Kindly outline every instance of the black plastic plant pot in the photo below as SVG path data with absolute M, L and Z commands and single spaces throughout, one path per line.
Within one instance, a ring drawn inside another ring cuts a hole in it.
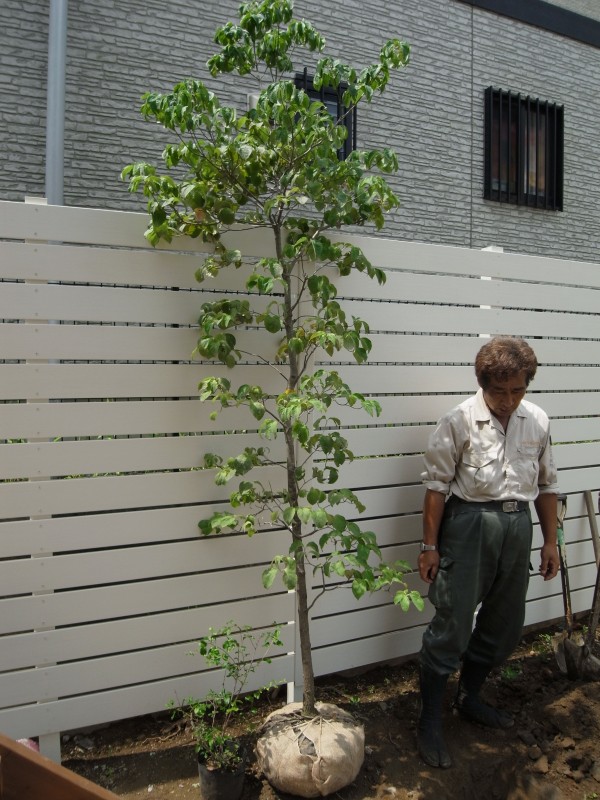
M 199 755 L 198 757 L 199 789 L 200 800 L 239 800 L 243 791 L 246 763 L 245 753 L 242 752 L 240 762 L 235 770 L 215 769 L 209 769 Z

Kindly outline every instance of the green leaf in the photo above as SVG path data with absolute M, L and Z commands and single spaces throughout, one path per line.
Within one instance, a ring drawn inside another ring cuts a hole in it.
M 286 564 L 282 575 L 284 586 L 289 590 L 295 590 L 297 583 L 297 577 L 295 565 L 295 561 L 293 559 L 289 559 Z
M 317 508 L 312 510 L 311 514 L 314 526 L 318 529 L 324 527 L 328 522 L 328 515 L 323 509 Z
M 326 497 L 325 493 L 317 487 L 311 487 L 308 492 L 307 497 L 308 502 L 312 505 L 319 503 L 324 501 Z
M 336 532 L 341 533 L 346 529 L 346 520 L 343 516 L 339 515 L 335 515 L 331 520 L 331 524 L 333 528 Z
M 270 589 L 279 571 L 277 566 L 272 565 L 264 570 L 262 574 L 262 584 L 265 589 Z
M 271 333 L 278 333 L 281 329 L 281 321 L 279 317 L 274 315 L 267 315 L 265 318 L 263 323 L 266 330 Z
M 298 517 L 303 524 L 308 524 L 311 520 L 311 509 L 307 507 L 299 507 L 296 512 Z

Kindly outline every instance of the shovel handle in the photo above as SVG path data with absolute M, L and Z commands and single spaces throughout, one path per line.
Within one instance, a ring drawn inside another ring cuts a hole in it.
M 570 635 L 573 629 L 573 617 L 570 593 L 566 552 L 563 526 L 567 505 L 567 496 L 562 494 L 557 496 L 557 538 L 559 557 L 561 572 L 561 582 L 567 631 Z
M 586 643 L 591 651 L 595 638 L 595 636 L 600 616 L 600 569 L 598 569 L 592 604 L 591 615 L 586 638 Z

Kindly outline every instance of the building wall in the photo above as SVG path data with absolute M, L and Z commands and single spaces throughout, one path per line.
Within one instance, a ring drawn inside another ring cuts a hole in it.
M 382 13 L 382 0 L 348 0 L 343 13 L 350 24 L 342 29 L 339 6 L 314 0 L 296 0 L 296 14 L 310 20 L 327 36 L 327 52 L 361 67 L 373 60 L 383 40 L 396 35 L 412 45 L 411 65 L 393 78 L 387 93 L 359 111 L 358 147 L 392 146 L 399 154 L 400 170 L 391 180 L 403 203 L 387 224 L 386 234 L 405 239 L 472 247 L 499 245 L 511 251 L 599 261 L 600 245 L 592 232 L 600 213 L 600 195 L 592 174 L 598 161 L 600 116 L 592 89 L 600 80 L 600 50 L 456 0 L 406 0 L 390 13 Z M 167 3 L 157 0 L 84 0 L 69 4 L 65 140 L 65 204 L 142 211 L 143 198 L 129 195 L 118 174 L 124 165 L 136 160 L 158 160 L 167 136 L 139 116 L 139 98 L 145 90 L 168 90 L 177 80 L 190 75 L 206 80 L 223 100 L 244 109 L 250 84 L 227 75 L 217 83 L 206 74 L 205 61 L 214 51 L 212 36 L 217 25 L 236 17 L 238 0 L 201 4 Z M 565 210 L 561 213 L 504 206 L 483 201 L 483 91 L 489 84 L 565 105 Z M 0 199 L 21 201 L 24 195 L 44 193 L 45 101 L 47 22 L 47 5 L 6 0 L 0 7 L 0 131 L 7 144 L 0 151 Z M 297 67 L 312 65 L 300 56 Z

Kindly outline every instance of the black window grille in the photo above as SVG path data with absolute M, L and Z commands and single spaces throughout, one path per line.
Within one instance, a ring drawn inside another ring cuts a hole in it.
M 295 80 L 295 86 L 304 90 L 313 100 L 320 100 L 337 123 L 345 126 L 348 132 L 343 146 L 338 152 L 340 159 L 345 159 L 356 147 L 357 116 L 356 107 L 349 110 L 342 104 L 342 97 L 346 88 L 346 84 L 340 84 L 337 89 L 330 87 L 322 87 L 318 89 L 314 88 L 313 78 L 305 68 L 303 73 L 296 73 Z
M 484 198 L 489 200 L 552 210 L 563 211 L 563 158 L 564 136 L 564 107 L 490 87 L 485 92 L 485 147 Z

